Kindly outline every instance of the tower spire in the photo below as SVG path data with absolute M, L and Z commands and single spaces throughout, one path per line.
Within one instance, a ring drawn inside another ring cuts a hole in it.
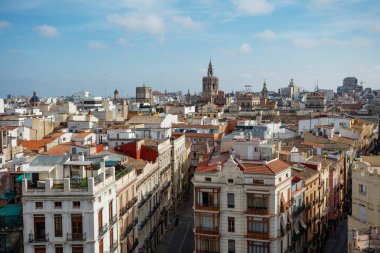
M 210 60 L 208 68 L 208 74 L 207 72 L 208 77 L 214 76 L 213 75 L 213 70 L 211 58 L 210 56 Z

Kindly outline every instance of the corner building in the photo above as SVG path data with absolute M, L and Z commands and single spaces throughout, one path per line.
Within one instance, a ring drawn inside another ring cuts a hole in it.
M 228 153 L 212 154 L 196 169 L 193 180 L 194 188 L 194 218 L 195 252 L 246 252 L 250 253 L 257 252 L 263 253 L 276 252 L 290 252 L 292 236 L 291 191 L 291 169 L 288 164 L 276 158 L 269 161 L 246 160 L 243 156 L 235 155 L 233 150 Z

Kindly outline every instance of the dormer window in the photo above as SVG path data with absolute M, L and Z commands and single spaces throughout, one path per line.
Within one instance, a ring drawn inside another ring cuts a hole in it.
M 228 181 L 227 181 L 229 184 L 233 184 L 234 182 L 234 180 L 232 179 L 228 179 Z

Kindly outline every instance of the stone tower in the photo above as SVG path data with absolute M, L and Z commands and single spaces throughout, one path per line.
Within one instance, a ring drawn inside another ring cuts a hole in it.
M 119 91 L 116 89 L 115 88 L 114 95 L 114 103 L 116 104 L 118 102 L 119 98 Z
M 268 92 L 266 84 L 266 81 L 264 81 L 263 86 L 261 93 L 261 97 L 264 98 L 268 98 Z
M 219 91 L 219 81 L 218 77 L 214 76 L 213 73 L 213 69 L 211 60 L 210 60 L 207 73 L 207 76 L 203 77 L 203 81 L 202 79 L 203 85 L 202 91 L 203 93 L 203 101 L 206 102 L 213 102 L 214 97 L 215 98 Z

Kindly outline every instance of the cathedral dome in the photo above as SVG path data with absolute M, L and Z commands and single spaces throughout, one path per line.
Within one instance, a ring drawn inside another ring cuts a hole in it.
M 39 97 L 37 96 L 35 91 L 34 90 L 33 95 L 30 100 L 30 103 L 39 103 L 40 101 Z

